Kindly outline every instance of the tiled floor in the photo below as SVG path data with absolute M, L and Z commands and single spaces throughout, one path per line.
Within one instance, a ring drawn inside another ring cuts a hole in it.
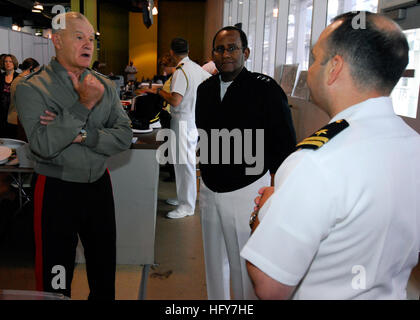
M 159 199 L 156 230 L 156 250 L 155 254 L 157 265 L 150 270 L 147 286 L 147 299 L 157 300 L 182 299 L 206 299 L 205 273 L 203 259 L 200 219 L 197 208 L 194 216 L 181 219 L 166 219 L 165 214 L 173 208 L 165 203 L 164 199 L 175 197 L 175 184 L 161 181 L 159 188 Z M 35 284 L 33 269 L 33 237 L 31 221 L 31 209 L 27 207 L 27 211 L 21 213 L 14 219 L 8 218 L 4 211 L 0 211 L 0 264 L 0 289 L 34 290 Z M 116 298 L 120 300 L 137 299 L 142 270 L 142 266 L 118 265 L 116 277 Z M 72 287 L 72 299 L 86 299 L 89 293 L 84 265 L 80 264 L 76 267 Z M 407 290 L 409 299 L 418 299 L 420 291 L 420 265 L 413 271 Z M 162 172 L 161 178 L 166 177 L 166 173 Z

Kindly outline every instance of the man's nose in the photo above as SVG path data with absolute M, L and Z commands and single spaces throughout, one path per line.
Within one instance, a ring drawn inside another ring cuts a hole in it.
M 84 48 L 88 48 L 89 49 L 93 48 L 93 41 L 92 43 L 89 39 L 85 41 Z
M 232 53 L 228 51 L 229 50 L 225 48 L 223 53 L 223 57 L 228 56 L 226 57 L 231 57 Z

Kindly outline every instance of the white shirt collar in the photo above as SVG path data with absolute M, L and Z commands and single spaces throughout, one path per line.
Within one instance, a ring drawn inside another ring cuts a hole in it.
M 178 64 L 177 67 L 181 64 L 186 62 L 190 60 L 188 56 L 184 57 Z
M 332 118 L 329 123 L 331 123 L 341 119 L 351 120 L 363 118 L 370 116 L 373 114 L 377 117 L 383 116 L 396 115 L 393 109 L 392 100 L 389 96 L 383 96 L 382 97 L 374 98 L 369 99 L 362 102 L 349 107 L 339 113 Z

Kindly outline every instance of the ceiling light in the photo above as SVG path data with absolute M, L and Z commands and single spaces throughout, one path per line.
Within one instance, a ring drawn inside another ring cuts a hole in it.
M 43 6 L 39 2 L 35 2 L 33 8 L 34 9 L 42 11 L 44 10 Z
M 32 12 L 37 13 L 41 13 L 41 10 L 37 9 L 34 9 L 33 7 Z
M 17 24 L 13 24 L 12 26 L 12 30 L 17 31 L 21 31 L 21 29 Z
M 157 15 L 158 13 L 158 11 L 156 7 L 153 7 L 152 12 L 153 15 Z

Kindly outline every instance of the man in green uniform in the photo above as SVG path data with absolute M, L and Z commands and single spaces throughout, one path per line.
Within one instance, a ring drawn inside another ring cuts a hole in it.
M 94 46 L 94 30 L 89 22 L 81 13 L 69 12 L 59 16 L 57 21 L 60 28 L 53 29 L 52 39 L 56 52 L 56 57 L 51 60 L 50 64 L 21 82 L 16 88 L 16 103 L 18 114 L 27 135 L 31 152 L 35 161 L 36 183 L 34 193 L 34 223 L 36 254 L 35 265 L 37 290 L 61 293 L 67 296 L 71 296 L 71 283 L 73 275 L 76 248 L 79 236 L 84 246 L 88 279 L 90 290 L 89 299 L 115 299 L 116 232 L 113 196 L 109 173 L 106 167 L 106 161 L 109 156 L 123 151 L 131 147 L 132 133 L 129 119 L 122 108 L 112 81 L 88 68 L 91 62 Z

